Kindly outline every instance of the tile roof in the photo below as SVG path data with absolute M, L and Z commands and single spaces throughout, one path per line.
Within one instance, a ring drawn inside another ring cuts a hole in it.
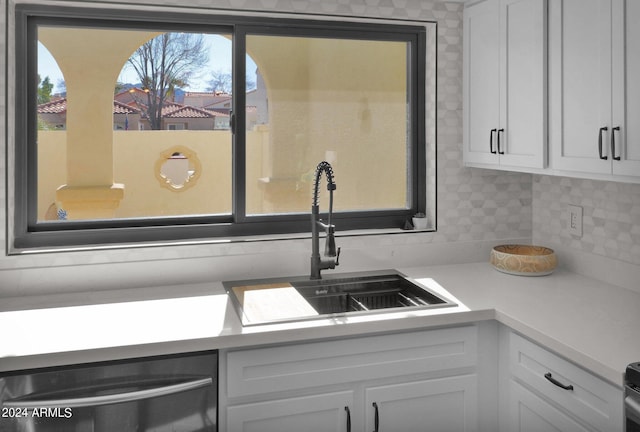
M 60 98 L 62 99 L 53 100 L 49 102 L 38 105 L 37 110 L 38 114 L 61 114 L 66 112 L 66 98 Z
M 113 110 L 114 114 L 139 114 L 140 110 L 136 108 L 126 104 L 114 100 L 114 106 Z
M 217 91 L 219 92 L 185 92 L 185 96 L 228 96 L 230 97 L 231 95 L 227 93 Z
M 164 118 L 212 118 L 216 116 L 224 116 L 225 114 L 221 112 L 216 112 L 212 113 L 208 111 L 194 107 L 171 102 L 166 102 L 162 109 Z M 65 97 L 57 100 L 38 105 L 37 113 L 42 114 L 61 114 L 66 112 L 67 108 L 67 101 Z M 113 111 L 114 114 L 141 114 L 141 110 L 133 106 L 114 100 Z
M 67 109 L 67 100 L 65 97 L 42 104 L 38 105 L 37 110 L 38 114 L 61 114 L 66 113 Z M 136 114 L 141 112 L 137 108 L 129 106 L 120 102 L 114 100 L 113 109 L 113 114 Z
M 204 110 L 189 106 L 184 106 L 177 104 L 172 104 L 163 108 L 163 117 L 168 118 L 212 118 L 215 116 L 210 113 Z

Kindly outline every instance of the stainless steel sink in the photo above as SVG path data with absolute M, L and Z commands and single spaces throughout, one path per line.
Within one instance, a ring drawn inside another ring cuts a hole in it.
M 416 307 L 424 307 L 444 304 L 446 301 L 414 282 L 398 274 L 386 274 L 378 276 L 363 276 L 334 280 L 324 280 L 322 284 L 316 285 L 316 281 L 295 283 L 294 286 L 297 290 L 311 305 L 319 314 L 329 314 L 397 308 Z
M 455 303 L 437 294 L 427 287 L 394 270 L 387 270 L 362 273 L 334 274 L 319 280 L 311 280 L 305 277 L 296 277 L 223 282 L 244 325 L 253 325 L 363 314 L 380 313 L 402 310 L 417 310 L 451 306 Z

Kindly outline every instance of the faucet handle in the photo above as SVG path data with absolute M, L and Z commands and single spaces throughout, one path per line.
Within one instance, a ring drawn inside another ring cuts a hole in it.
M 337 267 L 339 264 L 339 259 L 340 255 L 341 247 L 339 247 L 337 248 L 335 264 Z
M 334 231 L 334 225 L 324 225 L 327 233 L 325 241 L 325 251 L 324 253 L 326 257 L 332 257 L 336 256 L 336 247 Z

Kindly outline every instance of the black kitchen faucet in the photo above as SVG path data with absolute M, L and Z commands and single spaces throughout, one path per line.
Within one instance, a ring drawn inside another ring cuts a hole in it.
M 325 161 L 321 161 L 318 165 L 315 172 L 315 178 L 313 190 L 313 198 L 311 210 L 312 245 L 311 266 L 311 279 L 321 279 L 321 270 L 326 269 L 333 269 L 339 264 L 340 247 L 336 252 L 335 235 L 335 226 L 331 222 L 333 210 L 333 191 L 337 188 L 333 178 L 333 170 L 330 164 Z M 327 189 L 329 192 L 329 205 L 328 220 L 325 225 L 319 217 L 319 208 L 318 199 L 320 178 L 323 171 L 327 178 Z M 320 255 L 319 246 L 319 228 L 325 231 L 326 235 L 324 258 Z

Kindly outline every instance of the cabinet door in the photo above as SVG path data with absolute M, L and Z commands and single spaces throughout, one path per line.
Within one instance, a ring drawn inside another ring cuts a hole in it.
M 590 430 L 586 428 L 541 398 L 526 389 L 511 379 L 509 391 L 508 431 L 513 432 L 589 432 Z
M 614 174 L 640 177 L 640 112 L 640 2 L 636 0 L 613 0 L 613 44 L 612 48 L 613 60 L 613 127 L 619 127 L 620 131 L 614 131 L 612 147 L 616 159 L 612 161 Z
M 365 430 L 381 432 L 419 432 L 423 431 L 444 432 L 460 432 L 477 430 L 477 380 L 475 375 L 460 376 L 367 388 L 365 392 Z
M 496 147 L 497 131 L 499 127 L 499 94 L 500 90 L 499 49 L 500 38 L 498 0 L 485 0 L 485 1 L 466 8 L 464 12 L 464 39 L 463 48 L 464 52 L 463 87 L 464 100 L 463 139 L 463 148 L 464 160 L 468 163 L 491 164 L 498 164 L 499 160 Z
M 549 120 L 551 155 L 551 166 L 556 169 L 607 174 L 611 172 L 611 158 L 609 145 L 611 129 L 611 0 L 556 0 L 549 3 L 549 35 L 550 69 L 549 84 L 550 113 Z M 602 145 L 601 160 L 599 149 L 600 136 Z
M 502 0 L 500 7 L 501 41 L 500 48 L 500 124 L 497 136 L 497 149 L 499 153 L 500 165 L 519 167 L 544 168 L 546 164 L 547 135 L 546 130 L 547 107 L 546 88 L 546 0 Z
M 546 81 L 546 0 L 488 0 L 464 8 L 464 89 L 463 154 L 465 163 L 491 165 L 495 167 L 542 168 L 546 165 L 546 118 L 547 114 Z
M 348 432 L 349 417 L 354 405 L 353 391 L 344 391 L 317 395 L 232 406 L 227 408 L 227 425 L 226 430 L 230 432 L 330 432 Z

